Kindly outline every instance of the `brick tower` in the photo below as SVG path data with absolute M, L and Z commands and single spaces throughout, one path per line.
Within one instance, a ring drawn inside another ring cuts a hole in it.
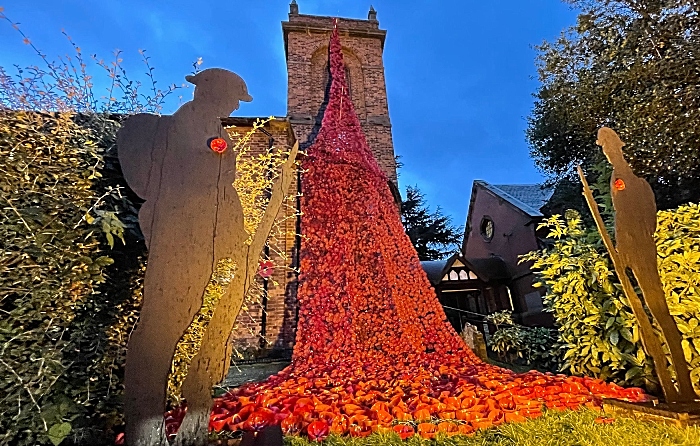
M 304 149 L 309 145 L 320 126 L 328 83 L 328 46 L 333 25 L 333 18 L 298 14 L 298 4 L 293 0 L 290 6 L 289 21 L 282 23 L 288 68 L 288 118 L 278 118 L 256 135 L 251 142 L 252 155 L 264 153 L 270 145 L 283 144 L 292 145 L 296 139 Z M 382 55 L 386 31 L 380 30 L 374 9 L 370 9 L 367 20 L 340 19 L 338 24 L 351 97 L 369 144 L 378 163 L 389 179 L 389 186 L 399 202 L 395 159 L 388 110 Z M 246 310 L 239 315 L 232 338 L 235 349 L 246 357 L 274 355 L 290 351 L 295 339 L 297 316 L 297 275 L 293 270 L 297 266 L 299 239 L 293 236 L 298 222 L 286 208 L 278 217 L 289 227 L 284 239 L 277 239 L 275 245 L 287 254 L 285 258 L 273 252 L 270 257 L 276 265 L 285 265 L 292 268 L 276 268 L 270 281 L 259 279 L 265 290 L 261 300 L 246 303 Z M 256 118 L 226 118 L 226 124 L 235 126 L 242 135 L 251 129 Z M 291 195 L 297 192 L 296 183 Z
M 397 176 L 383 65 L 383 53 L 386 31 L 380 29 L 375 10 L 371 6 L 367 20 L 349 19 L 339 19 L 339 27 L 351 97 L 369 144 L 379 164 L 390 180 L 396 185 Z M 282 23 L 288 71 L 288 119 L 302 148 L 311 142 L 320 123 L 328 82 L 328 45 L 333 23 L 333 18 L 299 14 L 298 4 L 292 0 L 288 21 Z

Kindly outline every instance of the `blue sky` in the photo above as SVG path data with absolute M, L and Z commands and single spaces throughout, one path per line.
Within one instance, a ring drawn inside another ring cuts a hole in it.
M 371 3 L 377 11 L 380 27 L 388 31 L 384 55 L 389 103 L 395 148 L 404 165 L 399 180 L 402 191 L 408 185 L 418 185 L 432 207 L 439 206 L 459 225 L 464 225 L 473 179 L 482 179 L 495 184 L 537 183 L 544 179 L 532 162 L 525 137 L 526 119 L 533 105 L 532 93 L 537 89 L 534 45 L 556 38 L 563 29 L 575 23 L 576 13 L 560 0 L 443 1 L 393 0 L 340 1 L 336 0 L 297 0 L 301 13 L 365 19 Z M 286 115 L 286 67 L 280 21 L 287 19 L 289 0 L 171 1 L 122 0 L 104 1 L 74 0 L 0 0 L 4 13 L 21 26 L 32 42 L 51 58 L 73 52 L 61 32 L 63 28 L 86 53 L 108 60 L 113 50 L 120 49 L 127 74 L 144 81 L 144 68 L 137 50 L 146 48 L 160 85 L 181 84 L 199 56 L 203 61 L 202 68 L 223 67 L 239 73 L 246 81 L 255 101 L 242 104 L 235 116 Z M 0 22 L 0 67 L 37 65 L 40 61 L 8 22 Z M 186 101 L 191 97 L 192 89 L 178 91 Z M 172 112 L 178 104 L 174 95 L 166 112 Z

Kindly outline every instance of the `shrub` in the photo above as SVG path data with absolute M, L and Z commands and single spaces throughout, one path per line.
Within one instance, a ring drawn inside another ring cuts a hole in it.
M 677 324 L 683 338 L 682 345 L 686 360 L 689 364 L 691 371 L 691 380 L 695 386 L 696 391 L 700 396 L 700 204 L 688 204 L 669 211 L 659 211 L 658 216 L 658 224 L 656 233 L 660 275 L 666 294 L 670 312 Z
M 13 77 L 0 67 L 0 158 L 3 162 L 0 178 L 0 268 L 0 372 L 4 378 L 0 383 L 0 443 L 17 445 L 58 444 L 108 444 L 114 440 L 114 427 L 120 424 L 121 375 L 128 335 L 136 320 L 139 303 L 145 246 L 135 225 L 137 201 L 124 186 L 116 159 L 115 137 L 120 124 L 116 113 L 156 111 L 172 88 L 164 92 L 156 89 L 153 96 L 138 94 L 139 83 L 129 81 L 120 66 L 118 52 L 112 65 L 95 60 L 108 74 L 109 96 L 103 100 L 91 90 L 93 81 L 79 48 L 73 44 L 76 54 L 59 62 L 49 62 L 13 24 L 45 65 L 18 70 Z M 8 19 L 0 11 L 0 19 Z
M 513 321 L 511 312 L 501 310 L 486 317 L 487 322 L 496 325 L 496 330 L 489 340 L 489 347 L 498 354 L 500 359 L 513 364 L 520 363 L 548 371 L 557 371 L 560 366 L 560 353 L 556 341 L 556 334 L 553 330 L 543 327 L 530 327 L 517 324 Z
M 547 250 L 532 252 L 523 257 L 523 261 L 533 261 L 533 268 L 539 280 L 537 285 L 546 287 L 547 293 L 544 298 L 546 308 L 553 313 L 558 329 L 559 341 L 565 351 L 563 368 L 575 375 L 589 375 L 626 385 L 643 386 L 653 391 L 657 388 L 652 361 L 646 355 L 641 345 L 637 325 L 598 233 L 595 229 L 584 229 L 578 213 L 569 210 L 563 219 L 556 214 L 541 225 L 550 229 L 549 237 L 554 241 L 553 247 Z M 700 312 L 699 280 L 700 268 L 700 210 L 697 205 L 689 204 L 674 210 L 660 212 L 656 237 L 659 254 L 659 270 L 667 295 L 670 310 L 683 336 L 683 348 L 691 369 L 693 383 L 700 383 L 700 329 L 698 329 Z

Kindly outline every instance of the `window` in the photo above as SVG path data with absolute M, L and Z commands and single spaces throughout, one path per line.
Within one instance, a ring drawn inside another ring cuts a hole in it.
M 352 87 L 350 69 L 348 66 L 345 66 L 345 76 L 346 82 L 348 89 L 348 96 L 352 98 Z M 330 89 L 329 78 L 330 80 L 330 70 L 329 65 L 327 62 L 324 69 L 323 85 L 325 89 Z
M 486 242 L 490 242 L 492 240 L 494 233 L 494 223 L 492 219 L 488 216 L 484 216 L 481 221 L 480 226 L 480 232 L 483 238 Z

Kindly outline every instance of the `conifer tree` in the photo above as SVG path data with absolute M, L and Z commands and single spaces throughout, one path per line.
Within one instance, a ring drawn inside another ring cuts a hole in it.
M 451 218 L 443 214 L 439 206 L 432 213 L 425 201 L 425 195 L 415 186 L 408 186 L 406 193 L 406 198 L 402 200 L 401 207 L 402 222 L 405 230 L 417 252 L 420 260 L 438 260 L 459 249 L 459 244 L 463 231 L 454 225 Z

